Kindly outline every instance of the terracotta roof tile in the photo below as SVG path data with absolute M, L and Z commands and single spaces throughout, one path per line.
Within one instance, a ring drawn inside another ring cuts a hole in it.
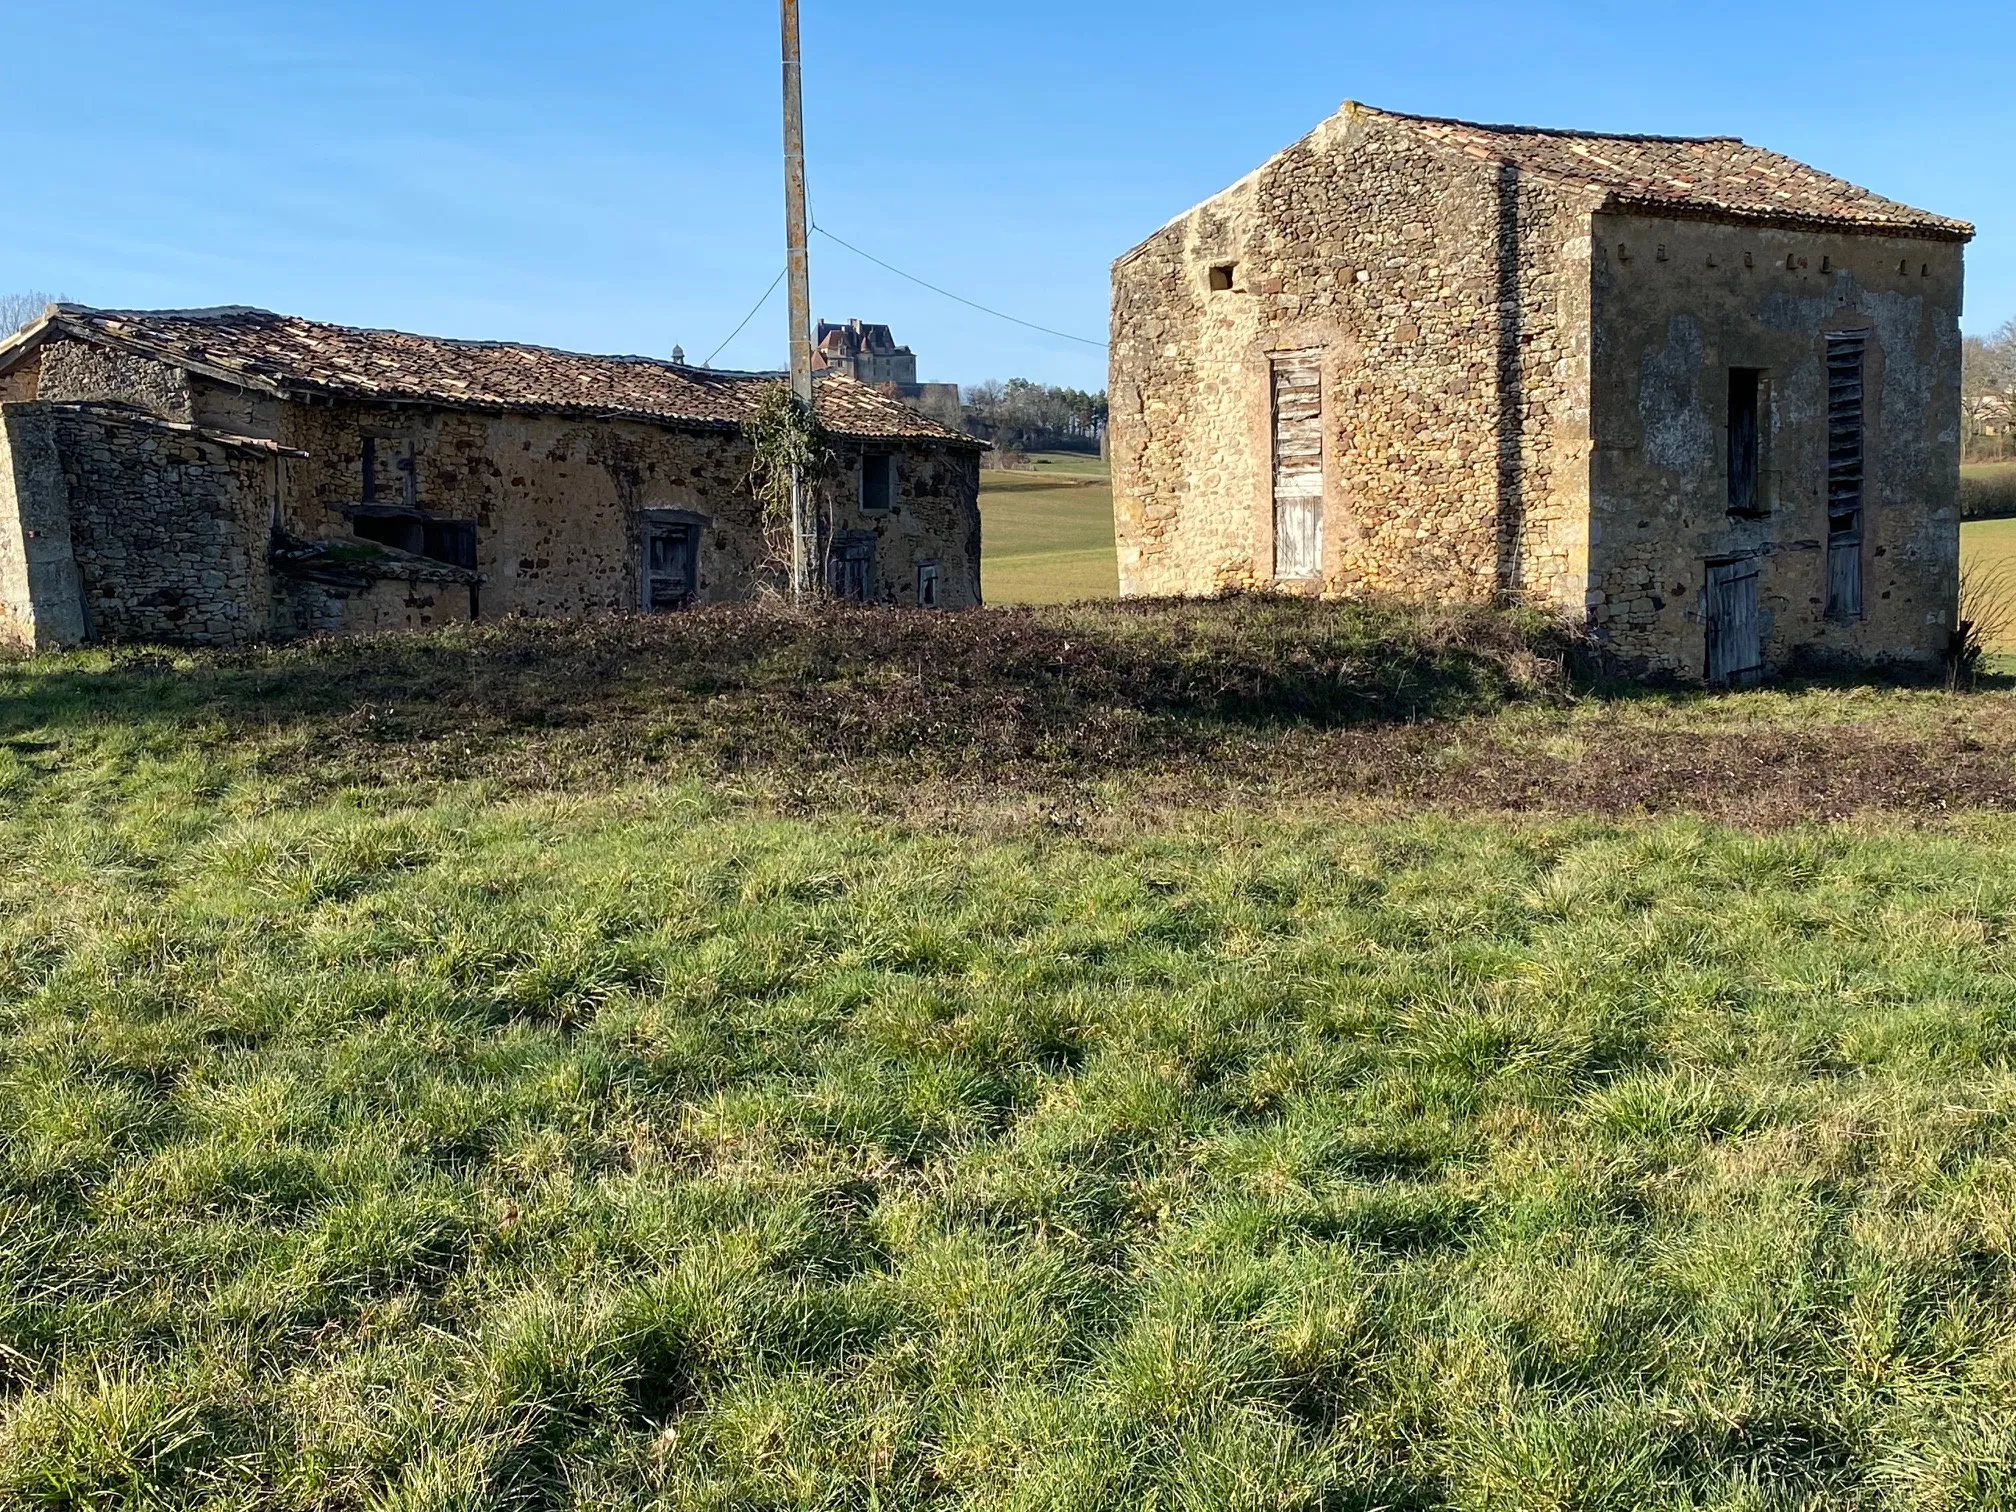
M 459 340 L 336 325 L 245 307 L 182 311 L 102 310 L 65 303 L 15 339 L 56 333 L 106 343 L 269 392 L 400 402 L 615 416 L 711 428 L 731 428 L 750 418 L 764 390 L 785 380 L 779 375 L 694 368 L 646 357 L 585 355 L 523 344 Z M 853 439 L 921 439 L 979 447 L 984 443 L 939 425 L 890 397 L 846 378 L 827 377 L 815 389 L 815 406 L 831 431 Z M 0 366 L 5 364 L 8 343 L 0 343 Z
M 1554 179 L 1608 191 L 1607 204 L 1615 208 L 1817 227 L 1836 226 L 1947 240 L 1969 240 L 1973 226 L 1890 200 L 1789 158 L 1730 137 L 1687 138 L 1609 134 L 1475 123 L 1389 112 L 1351 103 L 1346 111 L 1399 124 L 1428 139 L 1484 160 L 1506 163 Z

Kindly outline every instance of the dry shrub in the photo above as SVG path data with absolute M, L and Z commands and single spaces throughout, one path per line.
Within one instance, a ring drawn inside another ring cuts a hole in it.
M 2016 629 L 2016 574 L 2005 562 L 1964 564 L 1960 572 L 1955 626 L 1950 635 L 1945 657 L 1947 687 L 1952 691 L 1973 684 L 1987 650 L 2005 644 Z

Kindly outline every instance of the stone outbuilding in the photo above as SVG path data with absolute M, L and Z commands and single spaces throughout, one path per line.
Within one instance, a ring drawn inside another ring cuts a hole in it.
M 1956 603 L 1963 222 L 1915 210 L 1734 138 L 1669 138 L 1466 124 L 1347 105 L 1304 138 L 1117 259 L 1113 271 L 1110 433 L 1122 593 L 1193 594 L 1252 587 L 1458 599 L 1522 598 L 1582 619 L 1620 660 L 1648 671 L 1739 682 L 1799 663 L 1934 665 L 1948 640 Z
M 496 617 L 665 609 L 748 598 L 766 572 L 761 510 L 748 482 L 752 453 L 743 428 L 777 375 L 726 372 L 659 361 L 350 328 L 240 307 L 192 311 L 111 311 L 62 304 L 0 343 L 0 639 L 36 647 L 103 639 L 226 644 L 320 631 L 357 632 Z M 815 404 L 840 453 L 819 547 L 835 596 L 892 605 L 959 607 L 980 602 L 979 443 L 845 377 L 819 381 Z

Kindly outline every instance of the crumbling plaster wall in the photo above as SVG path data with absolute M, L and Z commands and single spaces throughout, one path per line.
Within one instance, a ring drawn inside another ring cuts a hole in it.
M 889 511 L 864 512 L 858 507 L 861 495 L 861 447 L 843 446 L 838 473 L 830 488 L 840 530 L 872 531 L 876 536 L 872 596 L 876 602 L 900 606 L 916 605 L 918 566 L 928 562 L 938 565 L 938 606 L 949 608 L 981 604 L 981 522 L 978 509 L 979 457 L 975 450 L 913 445 L 871 448 L 893 455 L 895 504 Z
M 37 402 L 0 403 L 0 642 L 34 650 L 76 643 L 86 637 L 81 592 L 70 536 L 69 501 L 52 406 Z
M 1182 217 L 1114 265 L 1111 383 L 1116 526 L 1122 593 L 1197 593 L 1273 582 L 1270 359 L 1275 352 L 1320 347 L 1324 396 L 1323 591 L 1391 591 L 1416 596 L 1477 599 L 1509 590 L 1579 610 L 1585 585 L 1588 428 L 1588 204 L 1532 177 L 1425 142 L 1406 129 L 1346 109 L 1231 188 Z M 1211 268 L 1232 264 L 1233 288 L 1212 291 Z
M 35 399 L 38 395 L 41 358 L 40 348 L 28 353 L 0 375 L 0 403 L 22 402 Z
M 1766 665 L 1777 670 L 1796 660 L 1932 664 L 1944 646 L 1957 590 L 1961 251 L 1960 244 L 1606 214 L 1594 221 L 1594 425 L 1589 622 L 1616 656 L 1652 669 L 1699 677 L 1705 668 L 1704 577 L 1708 558 L 1757 555 Z M 1866 330 L 1863 618 L 1839 624 L 1826 619 L 1827 332 Z M 1728 514 L 1728 369 L 1758 367 L 1769 375 L 1762 485 L 1769 513 L 1752 520 Z
M 626 420 L 346 402 L 285 404 L 277 417 L 252 404 L 243 418 L 309 456 L 286 463 L 282 510 L 289 530 L 311 538 L 345 538 L 362 492 L 363 436 L 376 436 L 380 504 L 403 502 L 403 476 L 386 470 L 399 443 L 412 441 L 418 506 L 434 518 L 475 522 L 483 616 L 630 610 L 641 605 L 640 544 L 645 511 L 678 511 L 703 519 L 698 552 L 699 600 L 706 603 L 744 600 L 755 590 L 763 557 L 759 506 L 747 483 L 751 455 L 746 441 L 734 431 L 677 430 Z M 870 516 L 859 512 L 858 447 L 843 447 L 843 475 L 834 484 L 843 527 L 877 532 L 876 575 L 885 602 L 914 603 L 917 563 L 941 562 L 941 603 L 979 602 L 978 463 L 969 451 L 918 443 L 895 446 L 897 508 Z M 206 397 L 199 381 L 200 412 L 219 418 L 234 413 L 228 396 Z

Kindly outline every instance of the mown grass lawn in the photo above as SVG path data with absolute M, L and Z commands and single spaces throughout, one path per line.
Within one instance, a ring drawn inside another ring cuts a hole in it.
M 430 690 L 491 771 L 436 774 L 396 753 L 447 742 L 362 667 L 483 651 L 494 696 L 582 662 L 578 644 L 468 637 L 132 668 L 81 656 L 0 673 L 0 1475 L 0 1507 L 1978 1508 L 2016 1500 L 2015 819 L 1943 808 L 1752 831 L 1695 818 L 1370 806 L 1354 793 L 1183 785 L 1125 769 L 944 787 L 944 774 L 878 747 L 867 763 L 913 799 L 874 805 L 832 778 L 763 787 L 753 766 L 658 744 L 656 777 L 530 756 L 572 735 L 528 714 L 508 740 Z M 1872 723 L 1916 728 L 1954 706 L 2008 765 L 2007 696 L 1793 691 L 1643 706 L 1640 737 L 1673 720 L 1866 743 Z M 1501 715 L 1536 745 L 1601 725 L 1585 697 L 1552 724 L 1537 703 Z M 229 678 L 286 676 L 263 728 L 232 705 Z M 320 748 L 339 781 L 304 781 L 301 753 Z M 779 687 L 825 674 L 763 657 Z

